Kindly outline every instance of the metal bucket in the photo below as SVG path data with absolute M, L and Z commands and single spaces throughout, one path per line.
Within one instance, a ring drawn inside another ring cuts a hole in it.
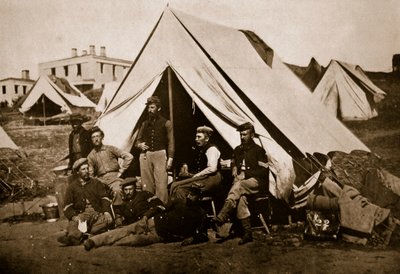
M 59 217 L 58 204 L 56 203 L 48 203 L 50 204 L 41 205 L 42 208 L 47 222 L 56 222 Z

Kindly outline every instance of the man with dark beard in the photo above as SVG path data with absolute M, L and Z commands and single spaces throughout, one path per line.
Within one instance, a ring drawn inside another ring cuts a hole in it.
M 139 158 L 140 166 L 140 172 L 144 190 L 154 193 L 162 202 L 167 203 L 168 199 L 168 190 L 167 192 L 168 177 L 167 170 L 171 169 L 175 150 L 172 123 L 160 115 L 161 107 L 160 99 L 156 96 L 152 96 L 147 99 L 147 110 L 148 116 L 141 126 L 136 143 L 136 147 L 140 149 L 141 153 Z

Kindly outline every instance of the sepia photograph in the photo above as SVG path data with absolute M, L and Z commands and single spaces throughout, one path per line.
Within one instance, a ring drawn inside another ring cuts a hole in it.
M 396 0 L 151 0 L 0 0 L 0 214 L 0 273 L 400 273 L 400 2 Z

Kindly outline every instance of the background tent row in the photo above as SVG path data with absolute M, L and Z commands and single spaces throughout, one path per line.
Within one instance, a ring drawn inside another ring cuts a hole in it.
M 377 116 L 376 103 L 380 102 L 385 97 L 386 93 L 376 86 L 367 76 L 360 66 L 332 60 L 329 64 L 326 70 L 318 84 L 315 88 L 313 94 L 326 108 L 329 113 L 343 120 L 366 120 Z
M 25 116 L 40 117 L 48 117 L 63 113 L 70 114 L 74 112 L 84 112 L 89 109 L 93 109 L 97 106 L 91 101 L 74 86 L 69 84 L 67 80 L 53 76 L 48 76 L 40 76 L 39 78 L 26 96 L 19 103 L 20 107 L 19 109 Z
M 282 62 L 272 49 L 253 33 L 234 29 L 208 22 L 173 9 L 166 8 L 162 14 L 113 98 L 96 122 L 105 132 L 105 142 L 124 149 L 132 149 L 138 128 L 144 117 L 146 99 L 153 94 L 160 96 L 163 103 L 164 116 L 169 117 L 173 122 L 177 148 L 175 163 L 178 165 L 192 145 L 195 128 L 206 123 L 212 125 L 216 131 L 215 140 L 222 149 L 223 157 L 230 157 L 229 152 L 241 142 L 235 128 L 240 124 L 249 121 L 254 124 L 261 144 L 266 150 L 271 160 L 270 166 L 277 179 L 270 186 L 270 192 L 278 198 L 287 199 L 295 179 L 293 160 L 304 157 L 306 153 L 327 153 L 334 150 L 349 152 L 355 149 L 370 150 L 334 117 L 328 114 L 324 108 L 312 95 L 304 84 Z

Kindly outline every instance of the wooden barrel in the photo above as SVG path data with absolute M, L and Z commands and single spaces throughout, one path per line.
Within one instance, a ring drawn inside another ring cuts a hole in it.
M 58 175 L 54 180 L 54 185 L 56 200 L 57 198 L 58 207 L 60 218 L 64 217 L 63 209 L 65 205 L 64 202 L 66 191 L 68 186 L 72 179 L 74 175 Z

